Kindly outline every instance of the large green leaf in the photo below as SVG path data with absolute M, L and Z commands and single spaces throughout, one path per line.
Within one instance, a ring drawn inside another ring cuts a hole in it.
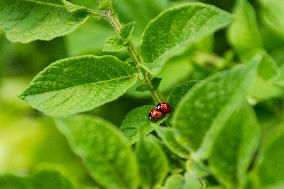
M 55 171 L 47 170 L 43 170 L 26 177 L 22 177 L 11 175 L 6 175 L 0 176 L 0 189 L 75 189 L 72 185 L 69 180 L 67 180 L 64 176 L 59 173 Z
M 173 119 L 179 142 L 193 152 L 193 157 L 198 159 L 205 158 L 209 155 L 215 140 L 224 125 L 226 121 L 235 110 L 238 105 L 246 95 L 248 95 L 254 83 L 258 62 L 259 64 L 260 57 L 256 57 L 245 65 L 241 65 L 233 69 L 215 74 L 196 85 L 189 91 L 181 101 L 174 113 L 174 117 Z
M 260 135 L 258 124 L 255 116 L 253 111 L 249 105 L 245 103 L 240 103 L 238 108 L 232 113 L 222 129 L 214 145 L 211 156 L 209 158 L 209 165 L 213 173 L 220 182 L 226 186 L 226 188 L 243 188 L 246 180 L 248 168 L 253 158 L 255 152 L 258 145 L 258 140 Z
M 139 164 L 140 175 L 142 183 L 141 183 L 144 188 L 153 188 L 157 187 L 161 185 L 169 170 L 168 163 L 167 159 L 159 144 L 157 139 L 150 135 L 144 137 L 137 143 L 136 150 L 137 159 Z
M 192 4 L 187 4 L 168 9 L 153 20 L 149 24 L 144 32 L 142 39 L 140 48 L 142 57 L 146 63 L 155 63 L 161 65 L 169 58 L 174 55 L 178 54 L 187 49 L 188 46 L 200 39 L 229 24 L 232 20 L 230 14 L 213 6 L 200 3 L 190 3 Z
M 243 53 L 248 53 L 252 50 L 263 47 L 262 46 L 262 41 L 258 28 L 257 24 L 256 17 L 253 7 L 246 1 L 248 0 L 238 0 L 234 9 L 235 20 L 228 30 L 228 39 L 231 44 L 238 52 Z
M 125 93 L 127 89 L 131 87 L 136 82 L 136 76 L 135 69 L 129 65 L 112 56 L 103 56 L 99 57 L 95 56 L 80 56 L 82 57 L 69 58 L 55 62 L 50 65 L 35 77 L 26 91 L 20 96 L 28 103 L 35 108 L 47 114 L 56 116 L 76 113 L 86 111 L 92 109 L 105 103 L 113 100 Z
M 44 0 L 1 0 L 0 3 L 0 28 L 4 30 L 8 39 L 13 42 L 18 42 L 27 43 L 36 40 L 50 40 L 56 37 L 63 36 L 68 34 L 76 29 L 80 25 L 88 18 L 88 13 L 81 11 L 75 11 L 71 13 L 58 1 Z
M 82 158 L 92 177 L 101 185 L 108 189 L 133 189 L 137 188 L 138 182 L 138 170 L 135 156 L 130 147 L 127 141 L 113 125 L 97 117 L 81 116 L 70 117 L 62 118 L 57 121 L 57 125 L 59 129 L 66 137 L 73 151 Z
M 122 132 L 128 139 L 131 144 L 137 142 L 140 137 L 146 135 L 154 130 L 158 125 L 159 124 L 155 123 L 148 118 L 149 113 L 153 107 L 152 105 L 146 105 L 141 107 L 136 108 L 129 112 L 123 121 L 121 127 L 119 128 L 123 131 Z

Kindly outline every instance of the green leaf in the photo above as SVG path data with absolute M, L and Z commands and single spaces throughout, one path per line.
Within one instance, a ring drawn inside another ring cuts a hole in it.
M 265 188 L 270 189 L 279 188 L 279 189 L 284 186 L 284 171 L 283 173 L 284 167 L 284 153 L 283 149 L 284 143 L 284 129 L 283 124 L 278 128 L 272 132 L 272 133 L 268 138 L 263 146 L 262 146 L 257 168 L 257 177 L 259 184 L 259 188 Z
M 199 83 L 199 80 L 190 80 L 185 82 L 181 85 L 177 87 L 173 90 L 172 90 L 167 98 L 167 102 L 174 108 L 177 107 L 178 104 L 184 95 L 195 85 Z
M 128 23 L 124 25 L 123 26 L 120 33 L 121 38 L 124 42 L 124 44 L 126 44 L 131 36 L 132 32 L 133 33 L 135 22 L 131 22 L 129 23 Z
M 26 177 L 23 177 L 11 175 L 6 175 L 0 176 L 0 189 L 74 189 L 74 188 L 68 179 L 58 172 L 49 170 L 42 170 Z
M 251 94 L 255 102 L 256 103 L 269 99 L 277 97 L 281 97 L 284 93 L 284 90 L 282 86 L 281 88 L 280 78 L 281 72 L 279 68 L 275 62 L 273 58 L 265 53 L 261 53 L 263 57 L 259 65 L 258 70 L 258 76 L 255 85 Z
M 162 80 L 162 78 L 154 77 L 151 82 L 153 87 L 155 90 L 158 89 Z M 144 84 L 140 85 L 140 86 L 136 88 L 136 91 L 142 92 L 149 91 L 149 87 L 145 84 Z
M 128 139 L 131 144 L 132 144 L 138 141 L 140 137 L 146 135 L 154 130 L 158 125 L 159 124 L 155 123 L 148 118 L 148 115 L 153 107 L 152 105 L 144 105 L 146 106 L 139 107 L 134 109 L 129 112 L 123 121 L 120 128 L 122 132 Z
M 234 111 L 243 98 L 244 98 L 249 94 L 254 82 L 256 75 L 257 66 L 260 60 L 260 57 L 256 57 L 245 65 L 241 65 L 233 69 L 217 73 L 196 85 L 186 94 L 179 104 L 174 113 L 173 122 L 178 135 L 178 140 L 187 148 L 193 152 L 192 157 L 198 159 L 206 158 L 209 155 L 215 140 L 224 125 L 226 121 Z
M 262 60 L 259 65 L 258 71 L 258 75 L 264 79 L 267 80 L 273 79 L 274 78 L 278 75 L 280 71 L 276 63 L 272 57 L 266 54 L 264 54 Z
M 157 187 L 161 185 L 169 170 L 168 163 L 166 156 L 162 150 L 156 138 L 150 135 L 144 137 L 137 143 L 136 150 L 137 159 L 139 164 L 140 175 L 142 183 L 141 183 L 144 188 L 153 188 Z
M 200 3 L 190 3 L 192 4 L 187 4 L 168 9 L 153 20 L 149 24 L 144 32 L 141 43 L 140 51 L 145 63 L 155 63 L 161 65 L 163 65 L 165 61 L 174 55 L 176 55 L 184 51 L 192 44 L 203 37 L 204 37 L 229 24 L 232 20 L 230 14 L 218 8 L 213 6 Z
M 113 125 L 97 117 L 81 116 L 73 116 L 60 119 L 56 122 L 59 129 L 66 137 L 73 151 L 82 158 L 92 177 L 101 185 L 108 189 L 136 189 L 138 184 L 138 170 L 135 156 L 126 140 Z
M 247 54 L 253 50 L 258 48 L 262 48 L 262 40 L 259 32 L 255 13 L 253 7 L 246 1 L 248 0 L 238 0 L 234 8 L 234 14 L 235 18 L 233 24 L 229 27 L 228 34 L 228 39 L 231 44 L 238 52 Z
M 158 135 L 169 149 L 174 153 L 178 155 L 180 157 L 185 158 L 189 158 L 189 151 L 186 149 L 181 145 L 179 143 L 176 139 L 175 134 L 175 130 L 170 128 L 167 128 L 159 127 L 154 130 L 156 130 Z
M 184 180 L 183 176 L 178 174 L 173 174 L 175 175 L 171 175 L 170 178 L 169 176 L 165 182 L 165 187 L 164 185 L 163 189 L 185 189 L 184 186 Z
M 164 189 L 202 189 L 201 186 L 199 178 L 198 178 L 193 174 L 190 172 L 186 172 L 186 173 L 184 176 L 177 174 L 171 176 L 166 180 L 165 185 L 163 188 Z
M 92 23 L 91 20 L 84 24 L 74 32 L 67 36 L 65 40 L 66 40 L 66 46 L 68 53 L 69 56 L 81 55 L 84 54 L 96 53 L 101 53 L 102 50 L 104 46 L 105 41 L 110 37 L 115 35 L 115 34 L 114 30 L 110 27 L 99 23 L 94 21 Z
M 263 0 L 259 0 L 260 4 L 261 11 L 260 12 L 263 20 L 267 26 L 275 32 L 275 34 L 280 35 L 283 39 L 284 37 L 284 19 L 283 21 L 284 13 L 284 5 L 282 1 L 283 0 L 269 0 L 271 1 Z
M 136 77 L 135 69 L 128 64 L 121 61 L 115 57 L 111 56 L 103 56 L 99 57 L 95 56 L 81 56 L 79 57 L 63 59 L 51 64 L 36 76 L 31 83 L 27 90 L 22 93 L 21 97 L 33 107 L 49 115 L 57 116 L 60 115 L 72 114 L 90 110 L 101 105 L 114 100 L 125 93 L 127 89 L 131 87 L 136 81 Z
M 5 32 L 8 39 L 12 42 L 18 42 L 27 43 L 36 40 L 50 40 L 56 37 L 63 36 L 69 34 L 86 21 L 88 17 L 88 13 L 81 11 L 75 11 L 71 13 L 62 5 L 58 4 L 53 4 L 54 1 L 24 0 L 10 1 L 12 0 L 0 0 L 0 18 L 1 22 L 0 26 Z
M 126 47 L 125 45 L 124 45 L 122 40 L 120 36 L 118 35 L 111 37 L 107 39 L 104 46 L 103 51 L 114 52 L 121 51 L 127 48 Z
M 136 32 L 134 32 L 136 36 L 140 36 L 140 35 L 147 24 L 150 20 L 156 16 L 162 11 L 169 5 L 169 0 L 142 0 L 144 1 L 138 0 L 112 0 L 112 4 L 119 17 L 122 21 L 124 23 L 135 21 L 136 22 L 135 31 Z
M 246 103 L 240 103 L 238 108 L 234 110 L 230 117 L 226 122 L 224 126 L 220 132 L 213 147 L 212 153 L 209 159 L 209 165 L 212 172 L 219 181 L 227 188 L 243 188 L 246 180 L 247 175 L 247 171 L 252 160 L 255 152 L 258 145 L 260 133 L 258 124 L 255 116 L 253 111 L 250 106 Z
M 65 7 L 66 7 L 69 12 L 73 12 L 79 10 L 84 10 L 85 8 L 86 7 L 76 5 L 71 3 L 72 2 L 70 2 L 66 0 L 62 0 L 63 3 Z

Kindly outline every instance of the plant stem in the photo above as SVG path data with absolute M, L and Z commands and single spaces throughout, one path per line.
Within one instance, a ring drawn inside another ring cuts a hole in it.
M 129 53 L 132 57 L 136 65 L 139 72 L 143 77 L 143 79 L 145 83 L 148 87 L 155 102 L 160 103 L 158 102 L 163 102 L 163 98 L 159 90 L 155 88 L 152 84 L 153 75 L 147 70 L 144 67 L 144 62 L 134 44 L 131 38 L 129 38 L 129 43 L 128 41 L 127 48 Z M 122 26 L 122 25 L 119 20 L 113 13 L 111 10 L 106 10 L 105 12 L 105 16 L 106 20 L 110 22 L 114 29 L 119 33 L 121 32 Z

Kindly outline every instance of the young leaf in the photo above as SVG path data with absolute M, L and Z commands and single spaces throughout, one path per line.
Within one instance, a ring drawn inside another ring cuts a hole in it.
M 49 170 L 43 170 L 26 177 L 22 177 L 11 175 L 6 175 L 0 176 L 0 189 L 74 189 L 74 188 L 68 179 L 58 172 Z
M 127 44 L 129 38 L 133 32 L 134 28 L 135 22 L 131 22 L 129 23 L 128 23 L 124 25 L 123 26 L 120 33 L 121 39 L 123 40 L 124 44 Z
M 170 57 L 186 50 L 188 46 L 200 39 L 229 24 L 232 20 L 230 14 L 213 6 L 200 3 L 191 3 L 180 6 L 168 9 L 153 20 L 149 24 L 144 32 L 141 43 L 140 51 L 145 63 L 155 63 L 161 65 Z
M 248 168 L 252 160 L 257 147 L 260 134 L 258 124 L 255 116 L 253 111 L 249 105 L 245 103 L 240 103 L 238 108 L 231 114 L 229 119 L 226 122 L 215 142 L 212 152 L 211 156 L 209 158 L 209 165 L 212 172 L 219 181 L 227 188 L 243 188 L 246 180 Z
M 136 77 L 135 69 L 128 64 L 121 61 L 115 57 L 111 56 L 103 56 L 99 57 L 95 56 L 83 56 L 79 57 L 63 59 L 51 64 L 34 78 L 29 87 L 22 93 L 21 97 L 33 107 L 49 115 L 57 116 L 62 115 L 72 114 L 80 112 L 87 111 L 113 100 L 124 94 L 136 81 Z
M 126 140 L 113 125 L 97 117 L 81 116 L 74 116 L 72 117 L 68 117 L 57 120 L 57 125 L 59 129 L 66 137 L 73 151 L 82 158 L 92 177 L 101 185 L 108 189 L 136 189 L 138 184 L 138 170 L 135 156 Z
M 12 42 L 18 42 L 27 43 L 36 40 L 50 40 L 56 37 L 67 35 L 73 31 L 84 22 L 85 22 L 88 17 L 88 13 L 83 11 L 79 11 L 69 12 L 64 6 L 64 5 L 53 3 L 54 1 L 47 0 L 43 1 L 37 0 L 19 0 L 15 1 L 7 0 L 0 0 L 0 18 L 1 22 L 0 26 L 5 32 L 8 39 Z
M 280 127 L 275 130 L 274 131 L 269 137 L 261 150 L 261 151 L 258 164 L 256 174 L 257 172 L 257 177 L 259 184 L 259 188 L 276 188 L 278 189 L 283 188 L 284 184 L 284 152 L 283 148 L 284 144 L 284 128 L 282 124 Z
M 122 40 L 120 36 L 118 35 L 111 37 L 106 40 L 108 41 L 106 41 L 104 46 L 103 51 L 114 52 L 121 51 L 127 48 L 126 47 L 125 45 L 124 45 Z
M 175 134 L 175 130 L 170 128 L 157 127 L 155 130 L 156 131 L 158 135 L 170 150 L 174 153 L 183 158 L 189 158 L 189 151 L 179 144 L 179 143 L 176 139 Z
M 168 173 L 168 162 L 166 157 L 159 144 L 157 139 L 150 135 L 142 138 L 142 140 L 137 143 L 136 150 L 136 154 L 139 165 L 140 175 L 142 183 L 141 183 L 144 188 L 154 188 L 160 186 Z
M 258 28 L 257 24 L 256 17 L 253 7 L 246 1 L 248 0 L 238 0 L 234 9 L 234 13 L 235 17 L 233 24 L 229 27 L 228 34 L 228 39 L 231 44 L 238 52 L 243 53 L 247 53 L 257 48 L 261 48 L 262 46 L 262 41 Z
M 260 57 L 256 57 L 246 64 L 235 68 L 234 69 L 218 73 L 210 77 L 199 84 L 194 86 L 184 97 L 179 104 L 174 113 L 173 122 L 179 138 L 178 140 L 188 149 L 194 152 L 193 156 L 198 159 L 205 158 L 209 155 L 215 140 L 226 121 L 244 97 L 249 94 L 250 90 L 253 86 L 256 75 L 257 66 L 259 62 Z
M 148 118 L 148 115 L 153 107 L 152 105 L 147 105 L 140 107 L 136 108 L 129 112 L 123 121 L 121 126 L 120 128 L 122 132 L 128 139 L 131 144 L 132 144 L 138 141 L 140 137 L 144 136 L 153 131 L 158 125 L 159 124 L 155 123 Z

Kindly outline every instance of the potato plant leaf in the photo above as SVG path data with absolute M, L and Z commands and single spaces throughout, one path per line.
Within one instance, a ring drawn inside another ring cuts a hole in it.
M 283 123 L 277 129 L 273 131 L 269 137 L 267 139 L 263 147 L 259 156 L 256 172 L 258 184 L 259 186 L 256 188 L 275 189 L 279 189 L 284 187 L 284 171 L 283 173 L 284 167 L 284 153 L 283 149 L 284 143 L 284 130 Z
M 212 152 L 211 156 L 209 158 L 209 165 L 213 174 L 226 188 L 243 188 L 247 177 L 247 171 L 250 164 L 252 160 L 257 147 L 260 135 L 259 127 L 256 118 L 252 109 L 246 102 L 240 103 L 238 108 L 232 113 L 230 117 L 226 122 L 215 142 Z
M 213 75 L 192 88 L 184 97 L 179 104 L 174 113 L 173 121 L 177 133 L 178 139 L 185 147 L 194 152 L 193 157 L 199 159 L 205 158 L 209 155 L 215 140 L 226 121 L 234 111 L 243 98 L 245 98 L 249 93 L 254 83 L 257 67 L 261 57 L 254 57 L 251 61 L 244 65 L 242 65 L 233 69 L 221 72 Z
M 197 80 L 189 80 L 191 81 L 187 81 L 181 85 L 173 89 L 170 93 L 167 98 L 167 102 L 174 108 L 176 108 L 179 102 L 186 93 L 195 85 L 199 83 L 199 81 Z
M 74 116 L 58 119 L 57 121 L 57 125 L 59 129 L 66 137 L 73 151 L 82 158 L 85 165 L 94 179 L 101 185 L 108 189 L 136 189 L 138 185 L 138 169 L 135 156 L 126 140 L 113 125 L 97 117 L 81 116 Z
M 64 59 L 51 64 L 35 77 L 28 88 L 22 93 L 21 97 L 33 107 L 49 115 L 55 116 L 71 114 L 90 110 L 101 105 L 114 100 L 125 93 L 127 89 L 131 87 L 136 81 L 136 73 L 134 68 L 128 64 L 123 62 L 112 56 L 81 56 L 77 57 Z
M 124 25 L 123 26 L 120 33 L 121 39 L 125 42 L 123 43 L 127 43 L 129 39 L 130 38 L 132 33 L 133 33 L 135 22 L 132 22 L 128 23 Z
M 162 78 L 156 77 L 154 77 L 151 82 L 153 87 L 155 90 L 158 89 L 162 80 Z M 145 84 L 143 84 L 139 86 L 136 88 L 136 91 L 142 92 L 149 91 L 149 87 Z
M 129 112 L 123 121 L 120 128 L 122 132 L 128 139 L 131 144 L 132 144 L 138 141 L 140 137 L 146 135 L 154 130 L 158 125 L 158 124 L 152 121 L 147 117 L 149 113 L 153 107 L 152 105 L 144 105 L 146 106 L 139 107 L 134 109 Z
M 140 175 L 142 183 L 141 183 L 144 188 L 152 188 L 159 187 L 168 173 L 169 170 L 168 163 L 166 156 L 161 148 L 159 144 L 159 142 L 154 136 L 148 135 L 149 136 L 142 137 L 142 139 L 137 143 L 136 150 L 136 154 L 139 165 Z
M 107 39 L 104 45 L 103 51 L 114 52 L 122 51 L 122 50 L 126 49 L 126 47 L 123 43 L 123 41 L 119 35 L 114 35 L 116 36 L 113 36 Z
M 134 32 L 136 36 L 140 36 L 140 35 L 147 24 L 150 20 L 156 16 L 162 11 L 169 5 L 169 0 L 142 0 L 144 1 L 138 0 L 112 0 L 112 5 L 115 10 L 118 14 L 121 19 L 124 23 L 135 21 L 136 24 Z
M 188 48 L 191 44 L 204 37 L 229 24 L 232 20 L 231 15 L 228 13 L 218 8 L 213 6 L 200 3 L 191 3 L 171 8 L 165 11 L 158 16 L 149 23 L 144 32 L 141 43 L 140 51 L 145 63 L 155 63 L 161 65 L 169 58 L 172 56 L 182 52 Z
M 83 11 L 77 10 L 79 11 L 69 12 L 59 1 L 41 0 L 0 0 L 0 21 L 1 19 L 0 27 L 6 33 L 6 37 L 12 42 L 18 42 L 27 43 L 36 40 L 50 40 L 56 37 L 67 35 L 73 31 L 84 22 L 85 22 L 88 17 L 88 13 Z
M 174 130 L 170 128 L 157 127 L 155 130 L 160 138 L 161 138 L 163 142 L 172 152 L 176 154 L 180 157 L 185 158 L 189 158 L 189 151 L 181 145 L 179 143 L 176 139 L 175 134 L 175 130 Z
M 61 174 L 59 172 L 50 170 L 44 170 L 37 172 L 30 175 L 26 177 L 23 177 L 11 175 L 4 175 L 0 176 L 0 189 L 74 189 L 70 181 Z
M 256 17 L 253 7 L 246 1 L 248 0 L 238 0 L 234 9 L 234 13 L 235 17 L 233 24 L 229 27 L 228 34 L 228 40 L 231 44 L 238 52 L 243 53 L 247 53 L 251 51 L 252 50 L 263 47 L 262 46 L 262 40 L 258 28 L 257 24 Z
M 265 24 L 271 29 L 276 33 L 274 34 L 280 35 L 283 39 L 284 37 L 284 22 L 283 18 L 284 14 L 284 5 L 282 1 L 283 0 L 269 0 L 271 1 L 263 0 L 259 0 L 259 4 L 260 4 L 262 18 Z

